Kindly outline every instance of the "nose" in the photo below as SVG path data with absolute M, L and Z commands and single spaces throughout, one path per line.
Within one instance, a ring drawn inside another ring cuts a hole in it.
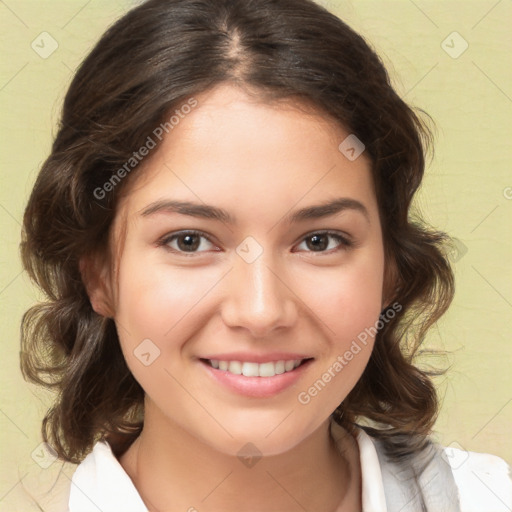
M 227 293 L 222 309 L 222 316 L 225 324 L 233 328 L 244 328 L 255 338 L 263 338 L 275 334 L 274 331 L 292 326 L 298 318 L 297 303 L 297 297 L 289 283 L 287 283 L 281 267 L 277 265 L 264 254 L 250 264 L 238 257 L 226 283 Z

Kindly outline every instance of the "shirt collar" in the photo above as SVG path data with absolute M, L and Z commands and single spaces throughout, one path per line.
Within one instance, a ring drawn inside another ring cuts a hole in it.
M 387 508 L 380 463 L 375 445 L 372 438 L 361 428 L 355 426 L 356 434 L 356 440 L 358 445 L 361 471 L 362 489 L 362 512 L 387 512 Z M 344 431 L 336 422 L 331 421 L 331 431 L 335 439 L 339 439 Z
M 81 512 L 92 510 L 97 510 L 103 512 L 117 512 L 121 509 L 125 512 L 149 512 L 130 478 L 114 455 L 107 441 L 98 441 L 94 446 L 92 452 L 80 463 L 72 477 L 69 502 L 69 512 Z M 377 453 L 373 440 L 362 428 L 356 428 L 356 438 L 359 448 L 362 482 L 362 512 L 387 512 L 381 471 Z M 331 427 L 335 439 L 339 439 L 342 432 L 340 426 L 332 420 Z
M 83 512 L 87 511 L 110 512 L 147 512 L 147 509 L 132 481 L 112 452 L 110 445 L 105 441 L 99 441 L 94 445 L 93 449 L 79 465 L 72 477 L 69 502 L 69 512 Z

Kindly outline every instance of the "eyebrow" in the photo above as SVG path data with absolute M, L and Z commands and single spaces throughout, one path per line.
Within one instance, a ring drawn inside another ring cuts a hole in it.
M 142 210 L 141 215 L 145 217 L 160 213 L 176 213 L 201 218 L 214 220 L 233 225 L 237 223 L 236 218 L 224 209 L 209 205 L 177 200 L 159 200 L 150 204 Z M 327 217 L 349 210 L 362 213 L 369 223 L 370 219 L 368 210 L 360 201 L 350 198 L 342 198 L 335 199 L 323 204 L 309 206 L 287 214 L 282 218 L 285 223 L 289 224 Z

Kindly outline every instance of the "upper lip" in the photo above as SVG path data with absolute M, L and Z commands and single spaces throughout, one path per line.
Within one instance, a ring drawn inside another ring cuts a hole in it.
M 313 358 L 308 355 L 296 353 L 291 353 L 277 352 L 264 354 L 235 352 L 236 353 L 224 353 L 204 356 L 199 358 L 202 359 L 228 361 L 250 362 L 261 363 L 282 361 L 310 359 Z

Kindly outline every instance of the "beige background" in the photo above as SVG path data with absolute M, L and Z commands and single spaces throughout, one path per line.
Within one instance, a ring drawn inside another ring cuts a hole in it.
M 450 350 L 451 372 L 437 382 L 444 401 L 434 436 L 444 444 L 499 455 L 512 463 L 510 427 L 512 416 L 512 343 L 510 337 L 512 322 L 512 239 L 511 235 L 512 205 L 512 81 L 511 50 L 512 2 L 508 0 L 452 1 L 430 0 L 354 1 L 320 1 L 368 39 L 382 56 L 402 97 L 431 114 L 438 128 L 436 153 L 417 203 L 428 222 L 458 238 L 458 251 L 453 252 L 458 290 L 450 311 L 430 334 L 428 344 Z M 3 116 L 0 159 L 0 317 L 2 337 L 0 416 L 1 441 L 0 510 L 14 510 L 22 479 L 37 466 L 31 456 L 41 442 L 40 425 L 49 397 L 24 382 L 19 371 L 19 326 L 22 313 L 38 298 L 21 269 L 18 254 L 21 220 L 25 202 L 39 167 L 49 152 L 62 99 L 74 70 L 107 26 L 125 11 L 131 2 L 96 0 L 5 0 L 0 2 L 2 58 L 0 81 L 0 105 Z M 51 40 L 41 32 L 48 32 L 59 46 L 52 55 L 41 57 L 30 45 L 39 43 L 41 52 L 50 50 Z M 43 51 L 41 37 L 46 37 Z

